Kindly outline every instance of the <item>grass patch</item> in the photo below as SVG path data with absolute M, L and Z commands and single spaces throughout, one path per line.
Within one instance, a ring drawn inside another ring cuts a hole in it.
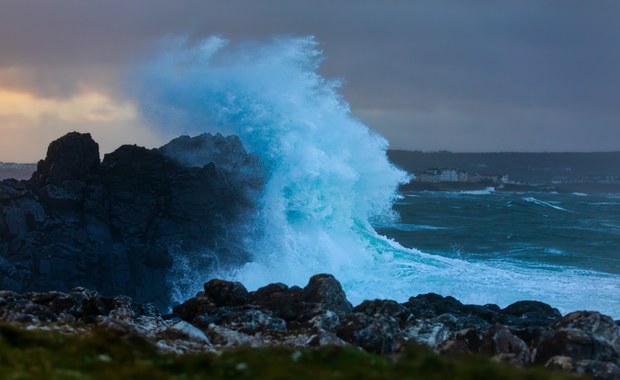
M 108 379 L 112 380 L 131 379 L 157 380 L 162 379 L 192 380 L 197 379 L 291 379 L 307 380 L 326 379 L 457 379 L 461 380 L 486 379 L 560 380 L 576 378 L 567 374 L 550 372 L 540 369 L 520 369 L 507 365 L 495 363 L 487 358 L 472 356 L 461 358 L 444 358 L 421 346 L 410 345 L 395 359 L 371 354 L 352 348 L 331 347 L 298 350 L 280 347 L 262 348 L 238 348 L 218 354 L 191 354 L 180 356 L 160 354 L 151 344 L 136 336 L 128 336 L 105 330 L 94 330 L 80 336 L 70 336 L 44 331 L 28 331 L 8 326 L 0 326 L 0 379 Z

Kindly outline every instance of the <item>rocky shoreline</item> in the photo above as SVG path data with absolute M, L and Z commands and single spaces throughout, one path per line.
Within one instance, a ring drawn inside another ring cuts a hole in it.
M 29 329 L 53 330 L 66 334 L 82 334 L 93 329 L 102 329 L 143 338 L 163 352 L 180 354 L 202 352 L 216 352 L 240 346 L 259 347 L 282 346 L 292 348 L 309 348 L 327 346 L 350 346 L 381 355 L 397 355 L 408 343 L 424 344 L 442 355 L 482 354 L 518 366 L 540 366 L 592 376 L 599 379 L 620 379 L 620 322 L 597 312 L 577 311 L 562 316 L 557 309 L 538 301 L 519 301 L 502 309 L 496 305 L 465 305 L 453 298 L 430 294 L 416 296 L 403 303 L 387 300 L 368 300 L 354 307 L 349 302 L 338 281 L 331 275 L 321 274 L 313 276 L 304 288 L 275 283 L 249 293 L 242 284 L 214 279 L 204 284 L 204 291 L 174 307 L 172 314 L 162 315 L 154 305 L 137 303 L 127 296 L 105 297 L 94 291 L 78 287 L 67 292 L 0 292 L 0 322 Z
M 275 283 L 249 293 L 242 284 L 213 279 L 204 284 L 204 291 L 174 307 L 171 314 L 161 315 L 171 304 L 172 289 L 183 289 L 188 278 L 212 278 L 214 266 L 235 266 L 247 262 L 248 256 L 239 243 L 243 237 L 242 224 L 251 218 L 257 193 L 263 188 L 263 171 L 257 159 L 245 151 L 238 137 L 211 136 L 181 137 L 156 150 L 126 145 L 100 159 L 99 148 L 90 135 L 73 132 L 51 143 L 45 159 L 40 161 L 30 181 L 0 180 L 0 290 L 0 320 L 1 324 L 29 330 L 47 330 L 78 336 L 94 331 L 138 337 L 165 353 L 176 354 L 218 352 L 237 347 L 281 347 L 310 349 L 328 346 L 354 347 L 377 355 L 398 356 L 411 343 L 424 345 L 444 356 L 479 354 L 514 365 L 547 367 L 607 379 L 620 379 L 620 322 L 596 312 L 580 311 L 562 316 L 557 309 L 537 301 L 519 301 L 502 309 L 496 305 L 465 305 L 453 298 L 430 294 L 414 296 L 402 304 L 391 300 L 369 300 L 353 307 L 335 277 L 324 274 L 314 276 L 304 288 Z M 180 273 L 175 260 L 203 260 Z M 206 273 L 189 273 L 198 267 Z M 6 338 L 0 328 L 0 344 Z

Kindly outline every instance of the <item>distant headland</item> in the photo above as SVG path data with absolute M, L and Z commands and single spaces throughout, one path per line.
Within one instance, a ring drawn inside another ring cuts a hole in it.
M 431 152 L 396 150 L 390 150 L 387 155 L 393 163 L 415 176 L 409 183 L 402 186 L 402 190 L 467 190 L 493 187 L 497 190 L 514 191 L 603 192 L 609 193 L 620 192 L 620 152 L 564 153 L 514 153 L 510 152 L 490 153 L 454 153 L 445 151 Z

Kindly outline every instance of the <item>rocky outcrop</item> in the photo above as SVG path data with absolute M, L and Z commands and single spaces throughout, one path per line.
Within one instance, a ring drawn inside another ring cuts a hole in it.
M 368 300 L 352 308 L 340 285 L 332 275 L 314 275 L 304 288 L 272 284 L 251 292 L 238 282 L 212 280 L 204 284 L 204 290 L 173 309 L 173 314 L 162 316 L 153 305 L 136 303 L 127 296 L 105 297 L 94 291 L 78 288 L 65 293 L 57 292 L 19 294 L 8 291 L 0 292 L 0 321 L 35 328 L 53 329 L 67 333 L 80 333 L 91 328 L 104 328 L 131 335 L 138 335 L 151 342 L 163 351 L 179 353 L 201 351 L 215 351 L 238 346 L 259 346 L 314 347 L 329 345 L 354 346 L 378 354 L 396 354 L 409 343 L 424 344 L 445 355 L 481 354 L 518 366 L 540 366 L 589 375 L 601 379 L 618 379 L 620 375 L 620 326 L 610 318 L 595 312 L 575 312 L 562 316 L 550 306 L 536 301 L 521 301 L 502 309 L 494 305 L 464 305 L 454 298 L 430 294 L 416 296 L 403 303 L 387 300 Z
M 248 183 L 239 181 L 237 172 L 254 161 L 243 149 L 238 140 L 206 135 L 195 139 L 204 146 L 212 138 L 220 153 L 226 149 L 236 156 L 227 158 L 236 165 L 222 164 L 223 169 L 211 162 L 186 166 L 175 159 L 182 153 L 174 149 L 149 150 L 141 147 L 126 145 L 109 154 L 100 162 L 98 145 L 89 135 L 73 132 L 51 143 L 46 158 L 38 163 L 37 170 L 29 181 L 0 180 L 0 288 L 21 292 L 53 290 L 66 291 L 78 286 L 94 289 L 105 295 L 128 295 L 140 302 L 151 302 L 161 308 L 166 308 L 170 302 L 169 280 L 174 256 L 189 258 L 200 254 L 201 267 L 242 262 L 246 255 L 235 243 L 237 226 L 253 205 L 246 195 Z M 191 145 L 193 139 L 186 137 L 181 140 Z M 174 160 L 165 154 L 175 151 Z
M 157 150 L 163 154 L 185 167 L 202 167 L 213 162 L 217 168 L 227 174 L 229 180 L 234 182 L 237 188 L 253 191 L 260 189 L 263 183 L 263 169 L 258 157 L 248 154 L 244 148 L 239 137 L 235 135 L 223 136 L 219 133 L 215 135 L 204 134 L 193 137 L 183 136 L 174 139 Z

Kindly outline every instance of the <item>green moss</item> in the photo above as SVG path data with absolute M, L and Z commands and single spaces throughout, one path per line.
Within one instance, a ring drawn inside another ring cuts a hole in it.
M 508 379 L 551 379 L 558 380 L 574 378 L 566 374 L 549 372 L 539 369 L 518 369 L 512 366 L 495 363 L 485 357 L 471 356 L 460 358 L 444 358 L 423 347 L 414 345 L 408 346 L 397 359 L 374 355 L 352 348 L 329 347 L 313 350 L 309 349 L 299 350 L 278 347 L 268 348 L 242 348 L 226 351 L 221 354 L 196 354 L 179 356 L 159 354 L 151 344 L 136 336 L 128 336 L 109 331 L 95 330 L 81 336 L 68 336 L 50 332 L 20 330 L 13 327 L 0 326 L 0 379 L 143 379 L 148 380 L 171 379 L 185 380 L 202 379 L 368 379 Z

